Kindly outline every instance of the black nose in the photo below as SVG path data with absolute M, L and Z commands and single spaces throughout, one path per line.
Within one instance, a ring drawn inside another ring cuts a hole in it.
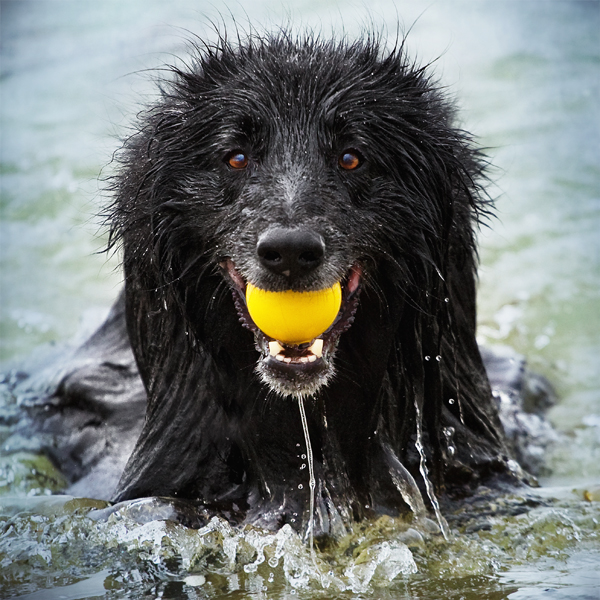
M 287 276 L 291 280 L 307 274 L 316 269 L 323 261 L 325 248 L 323 240 L 320 235 L 308 229 L 275 228 L 268 231 L 259 238 L 257 245 L 257 254 L 262 265 L 271 272 Z

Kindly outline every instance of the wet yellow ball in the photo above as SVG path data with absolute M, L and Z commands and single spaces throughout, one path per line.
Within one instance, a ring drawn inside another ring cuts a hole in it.
M 246 300 L 249 313 L 257 327 L 268 336 L 277 340 L 291 345 L 309 342 L 327 330 L 334 321 L 340 309 L 342 295 L 339 281 L 331 287 L 322 290 L 303 292 L 288 291 L 278 292 L 270 292 L 248 284 L 246 291 Z

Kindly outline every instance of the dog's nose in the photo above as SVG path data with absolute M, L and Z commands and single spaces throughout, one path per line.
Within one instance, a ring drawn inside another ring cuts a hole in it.
M 312 230 L 301 228 L 274 228 L 263 234 L 259 239 L 257 245 L 257 254 L 262 265 L 271 272 L 286 276 L 291 280 L 307 274 L 314 270 L 323 262 L 325 247 L 322 237 Z

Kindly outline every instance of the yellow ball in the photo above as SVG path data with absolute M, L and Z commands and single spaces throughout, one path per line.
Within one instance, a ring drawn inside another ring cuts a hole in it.
M 254 322 L 267 336 L 288 344 L 299 344 L 311 341 L 327 330 L 334 321 L 340 309 L 342 296 L 340 282 L 329 288 L 315 291 L 299 292 L 292 291 L 270 292 L 247 283 L 246 296 L 248 310 Z

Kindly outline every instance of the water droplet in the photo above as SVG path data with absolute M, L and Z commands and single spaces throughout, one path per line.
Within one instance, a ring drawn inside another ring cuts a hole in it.
M 306 454 L 302 454 L 301 457 L 302 460 L 305 460 L 306 458 Z
M 447 448 L 447 450 L 449 457 L 453 457 L 456 451 L 455 447 L 451 445 L 450 444 Z
M 428 355 L 427 355 L 424 357 L 426 361 L 430 361 L 430 358 L 432 358 Z
M 453 398 L 450 398 L 448 401 L 449 404 L 452 405 L 456 402 L 455 401 Z
M 446 438 L 451 439 L 455 432 L 455 428 L 450 426 L 449 427 L 445 427 L 443 430 L 443 432 L 446 437 Z
M 442 355 L 437 355 L 436 357 L 436 361 L 439 362 L 440 362 L 442 357 L 440 356 Z
M 303 484 L 298 484 L 298 489 L 301 489 L 299 490 L 303 489 Z
M 300 470 L 301 470 L 305 469 L 307 465 L 304 463 L 300 466 Z
M 365 506 L 365 509 L 369 509 L 370 507 L 367 503 Z
M 444 297 L 444 302 L 449 303 L 450 301 L 450 300 L 447 296 L 445 299 Z

